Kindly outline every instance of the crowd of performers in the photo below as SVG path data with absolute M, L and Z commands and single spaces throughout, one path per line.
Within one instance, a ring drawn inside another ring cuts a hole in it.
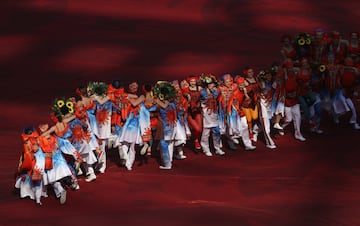
M 66 202 L 66 190 L 71 189 L 75 190 L 79 189 L 78 179 L 82 174 L 87 182 L 94 181 L 99 174 L 105 173 L 107 153 L 111 148 L 117 150 L 127 170 L 132 170 L 137 152 L 143 156 L 151 156 L 155 149 L 159 151 L 161 160 L 160 169 L 171 169 L 173 159 L 187 159 L 182 147 L 188 142 L 193 150 L 206 156 L 225 155 L 223 144 L 230 150 L 255 150 L 258 134 L 262 132 L 261 140 L 269 150 L 276 150 L 276 145 L 269 131 L 275 131 L 283 136 L 285 127 L 293 123 L 294 138 L 301 141 L 306 140 L 301 131 L 301 127 L 306 127 L 313 133 L 321 134 L 321 118 L 324 110 L 331 114 L 335 123 L 339 123 L 339 117 L 347 112 L 351 112 L 349 122 L 355 130 L 359 128 L 354 100 L 358 100 L 358 92 L 360 57 L 359 33 L 351 33 L 349 39 L 345 39 L 337 32 L 326 32 L 321 29 L 316 29 L 313 34 L 302 33 L 293 37 L 288 35 L 282 36 L 281 60 L 256 73 L 253 68 L 247 67 L 237 75 L 225 74 L 218 78 L 210 73 L 189 76 L 181 80 L 169 81 L 158 81 L 154 84 L 143 84 L 140 90 L 137 81 L 125 86 L 117 79 L 108 84 L 103 82 L 91 82 L 85 86 L 77 88 L 75 97 L 55 99 L 52 106 L 51 117 L 55 125 L 44 124 L 37 126 L 27 126 L 22 133 L 24 147 L 17 170 L 15 187 L 19 189 L 21 197 L 29 197 L 41 206 L 41 197 L 46 197 L 50 186 L 62 204 Z

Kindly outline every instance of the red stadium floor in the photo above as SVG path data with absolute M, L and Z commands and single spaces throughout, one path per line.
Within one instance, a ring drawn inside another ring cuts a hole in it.
M 32 200 L 21 200 L 14 190 L 14 174 L 22 147 L 20 135 L 23 127 L 48 122 L 51 102 L 55 97 L 74 95 L 75 88 L 93 80 L 109 82 L 113 79 L 120 79 L 126 84 L 131 81 L 152 82 L 158 79 L 165 80 L 181 79 L 192 73 L 211 72 L 217 75 L 228 73 L 237 74 L 248 64 L 257 69 L 268 66 L 279 58 L 280 38 L 283 33 L 294 34 L 305 31 L 312 32 L 314 27 L 322 27 L 328 30 L 338 29 L 346 38 L 349 32 L 360 27 L 358 2 L 352 0 L 339 2 L 335 1 L 249 1 L 162 0 L 157 2 L 147 0 L 139 1 L 61 1 L 40 0 L 36 1 L 2 1 L 0 9 L 0 86 L 1 94 L 0 141 L 0 226 L 17 225 L 161 225 L 219 225 L 330 226 L 334 225 L 349 226 L 359 225 L 360 197 L 359 131 L 355 131 L 347 124 L 348 114 L 343 117 L 340 125 L 336 125 L 325 115 L 322 135 L 310 134 L 305 125 L 303 131 L 307 142 L 300 142 L 293 139 L 290 125 L 285 136 L 274 136 L 278 148 L 274 151 L 268 150 L 260 136 L 255 152 L 225 150 L 227 155 L 209 157 L 194 153 L 187 147 L 185 151 L 188 158 L 184 160 L 175 160 L 173 170 L 159 171 L 157 154 L 141 165 L 135 165 L 132 172 L 118 166 L 119 160 L 116 150 L 109 150 L 107 171 L 90 184 L 80 178 L 80 191 L 68 191 L 66 204 L 61 206 L 52 194 L 42 200 L 43 206 L 38 208 Z

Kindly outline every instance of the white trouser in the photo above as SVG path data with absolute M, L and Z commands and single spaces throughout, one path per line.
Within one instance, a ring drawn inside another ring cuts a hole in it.
M 250 139 L 249 131 L 246 116 L 242 116 L 241 118 L 240 116 L 239 128 L 238 127 L 240 134 L 241 138 L 245 147 L 251 147 L 252 145 L 252 141 Z
M 159 144 L 160 144 L 161 153 L 161 157 L 163 166 L 167 167 L 171 167 L 172 165 L 173 156 L 174 148 L 174 141 L 172 140 L 165 140 L 161 139 Z
M 87 176 L 91 174 L 94 174 L 94 170 L 92 166 L 92 164 L 89 164 L 84 162 L 82 165 L 83 165 L 85 171 L 85 175 Z
M 38 203 L 40 203 L 41 196 L 44 194 L 44 189 L 45 191 L 42 180 L 39 184 L 33 187 L 33 191 L 35 196 L 35 201 Z
M 301 131 L 301 118 L 300 105 L 298 104 L 295 105 L 290 107 L 285 106 L 285 124 L 281 126 L 284 128 L 292 121 L 293 121 L 295 134 L 296 138 L 298 136 L 302 136 Z
M 275 144 L 270 135 L 270 125 L 271 111 L 270 107 L 268 107 L 264 101 L 260 101 L 260 119 L 264 135 L 265 141 L 266 141 L 266 145 L 275 145 Z
M 54 190 L 56 196 L 58 199 L 61 195 L 61 194 L 64 190 L 64 189 L 59 181 L 58 181 L 56 182 L 55 182 L 51 184 Z
M 128 168 L 132 168 L 133 164 L 135 161 L 135 157 L 136 153 L 135 148 L 135 143 L 133 143 L 127 144 L 129 143 L 122 145 L 122 149 L 124 158 L 126 162 L 125 163 L 126 167 Z
M 203 150 L 203 152 L 210 152 L 209 141 L 210 134 L 212 131 L 212 135 L 214 147 L 216 150 L 221 149 L 220 140 L 220 129 L 217 127 L 212 127 L 208 128 L 203 128 L 201 139 L 201 141 L 200 143 Z M 214 132 L 217 130 L 218 130 L 218 132 Z
M 355 107 L 352 100 L 350 99 L 352 98 L 346 98 L 346 103 L 347 105 L 350 109 L 352 113 L 350 120 L 349 118 L 349 123 L 354 124 L 352 123 L 357 123 L 357 115 Z
M 100 159 L 98 159 L 98 161 L 97 170 L 103 173 L 104 171 L 105 173 L 106 165 L 106 140 L 102 140 L 102 144 L 100 146 L 99 144 L 99 148 L 102 152 L 103 150 L 103 153 Z

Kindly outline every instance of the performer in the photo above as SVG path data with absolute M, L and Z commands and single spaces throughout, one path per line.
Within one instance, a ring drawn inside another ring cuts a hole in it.
M 174 146 L 175 146 L 174 151 L 175 151 L 174 158 L 181 160 L 187 158 L 184 153 L 184 152 L 182 148 L 186 143 L 187 140 L 191 135 L 190 129 L 187 120 L 188 104 L 186 99 L 183 94 L 179 84 L 178 80 L 174 80 L 172 83 L 175 89 L 176 93 L 176 97 L 174 100 L 176 107 L 177 120 L 176 127 L 176 140 Z
M 245 86 L 247 93 L 248 98 L 246 98 L 244 103 L 243 106 L 243 110 L 247 119 L 250 136 L 251 139 L 256 142 L 257 141 L 258 131 L 259 128 L 257 124 L 258 122 L 258 99 L 260 92 L 260 87 L 259 83 L 254 75 L 254 71 L 253 69 L 248 67 L 244 69 L 245 81 Z
M 297 55 L 296 50 L 294 44 L 290 35 L 289 35 L 286 34 L 281 37 L 282 46 L 280 50 L 280 54 L 283 60 L 290 58 L 294 61 L 298 60 L 297 59 Z
M 124 109 L 123 107 L 124 103 L 124 99 L 127 99 L 127 95 L 125 92 L 123 85 L 119 80 L 113 80 L 111 84 L 108 85 L 108 89 L 107 94 L 109 98 L 112 103 L 111 124 L 111 135 L 109 139 L 108 140 L 108 149 L 115 148 L 115 144 L 117 137 L 120 137 L 122 132 L 122 127 L 126 119 L 127 118 L 122 118 L 126 115 L 123 113 Z M 119 148 L 119 152 L 121 152 L 121 146 L 116 146 Z
M 146 144 L 142 147 L 141 152 L 142 155 L 146 153 L 147 156 L 151 156 L 152 148 L 156 138 L 156 128 L 157 130 L 159 120 L 158 119 L 158 109 L 156 103 L 155 105 L 155 100 L 153 90 L 153 86 L 150 84 L 145 84 L 144 86 L 143 84 L 144 100 L 144 104 L 150 114 L 150 121 L 151 135 L 144 139 L 143 140 Z M 149 140 L 146 143 L 145 140 Z
M 313 76 L 313 73 L 307 58 L 301 58 L 300 61 L 300 66 L 298 72 L 297 78 L 299 101 L 301 110 L 303 111 L 304 116 L 310 127 L 310 131 L 320 134 L 324 132 L 319 129 L 320 125 L 321 113 L 320 108 L 321 110 L 321 104 L 319 94 L 312 91 L 311 86 L 311 80 Z M 315 111 L 312 115 L 310 110 L 315 108 L 319 110 Z
M 285 123 L 280 127 L 284 128 L 293 121 L 294 126 L 295 134 L 294 133 L 295 138 L 301 141 L 305 141 L 306 140 L 301 133 L 301 118 L 300 105 L 298 99 L 298 93 L 299 93 L 297 81 L 298 69 L 295 69 L 292 59 L 287 59 L 284 63 L 284 67 L 285 83 L 284 85 L 286 94 L 285 99 Z M 284 130 L 280 130 L 279 134 L 284 135 Z
M 332 31 L 330 36 L 329 39 L 329 43 L 327 49 L 326 54 L 333 53 L 334 53 L 335 57 L 335 63 L 338 64 L 343 64 L 344 62 L 345 57 L 348 55 L 347 47 L 348 45 L 348 41 L 343 39 L 338 31 Z M 326 57 L 324 60 L 326 61 Z
M 98 163 L 96 167 L 96 170 L 102 173 L 104 173 L 106 169 L 106 159 L 107 161 L 106 152 L 106 144 L 107 140 L 111 138 L 111 119 L 112 109 L 113 105 L 108 95 L 108 86 L 103 82 L 89 82 L 88 89 L 93 100 L 95 105 L 94 113 L 95 115 L 96 123 L 93 124 L 91 128 L 96 136 L 99 146 L 100 151 L 102 151 L 101 159 L 98 159 Z
M 284 116 L 284 110 L 285 104 L 284 106 L 285 98 L 284 77 L 284 72 L 279 64 L 275 62 L 275 63 L 272 64 L 271 69 L 270 71 L 273 77 L 275 78 L 273 83 L 274 95 L 272 99 L 272 103 L 273 121 L 274 125 L 272 127 L 278 130 L 282 130 L 283 129 L 280 125 L 280 121 Z
M 201 137 L 202 130 L 202 126 L 203 118 L 202 120 L 200 101 L 200 96 L 201 86 L 198 85 L 199 81 L 199 80 L 198 76 L 192 75 L 190 75 L 187 79 L 186 81 L 188 82 L 188 86 L 184 85 L 182 87 L 184 95 L 187 97 L 189 105 L 188 110 L 187 119 L 192 135 L 194 142 L 195 151 L 201 150 L 201 146 L 199 141 Z
M 260 85 L 260 87 L 261 91 L 259 97 L 259 104 L 260 112 L 259 110 L 260 123 L 263 131 L 266 144 L 266 147 L 270 149 L 275 149 L 276 147 L 275 143 L 272 138 L 270 134 L 270 124 L 272 116 L 272 111 L 271 106 L 272 100 L 274 93 L 273 86 L 273 80 L 272 75 L 269 70 L 264 70 L 259 73 Z
M 301 33 L 295 36 L 295 47 L 297 55 L 297 59 L 307 58 L 310 61 L 312 61 L 313 52 L 314 52 L 313 48 L 314 37 L 308 33 L 304 32 L 305 33 Z M 293 61 L 293 62 L 295 66 L 299 66 L 298 63 Z
M 329 39 L 324 29 L 320 28 L 315 28 L 313 37 L 311 53 L 311 60 L 312 68 L 316 68 L 320 66 L 322 64 L 323 60 L 326 56 L 326 47 L 327 49 L 329 43 Z
M 39 129 L 42 134 L 38 137 L 40 147 L 45 154 L 45 173 L 47 174 L 50 170 L 50 174 L 53 172 L 54 164 L 56 168 L 61 164 L 56 164 L 53 162 L 57 161 L 55 153 L 57 155 L 59 145 L 58 143 L 58 139 L 55 135 L 51 134 L 47 134 L 46 132 L 49 128 L 48 124 L 39 124 Z M 66 176 L 62 179 L 62 182 L 73 190 L 77 190 L 80 188 L 78 182 L 75 167 L 76 163 L 81 164 L 83 160 L 82 159 L 80 153 L 76 151 L 72 152 L 74 153 L 66 154 L 62 152 L 61 153 L 66 161 L 67 165 L 71 172 L 72 175 Z M 47 184 L 48 175 L 46 175 L 46 179 L 43 181 Z M 70 155 L 74 154 L 75 156 Z M 61 158 L 60 156 L 60 160 L 62 160 Z M 66 142 L 68 141 L 63 141 Z
M 80 163 L 82 163 L 81 155 L 72 144 L 71 141 L 73 138 L 73 133 L 70 127 L 69 123 L 75 119 L 76 117 L 75 113 L 74 100 L 66 98 L 58 98 L 54 100 L 52 107 L 51 119 L 54 121 L 55 125 L 49 128 L 48 124 L 44 124 L 40 126 L 42 141 L 42 145 L 45 149 L 49 148 L 52 149 L 52 153 L 53 168 L 48 170 L 47 169 L 48 183 L 50 184 L 54 184 L 57 186 L 56 182 L 62 179 L 66 181 L 70 186 L 72 185 L 75 189 L 77 185 L 72 183 L 77 183 L 76 176 L 73 172 L 69 165 L 64 156 L 65 155 L 69 156 Z M 62 187 L 54 189 L 61 191 L 64 189 Z M 89 174 L 87 179 L 90 178 Z M 48 145 L 51 147 L 46 147 Z
M 338 124 L 339 120 L 338 116 L 350 110 L 347 106 L 345 99 L 342 93 L 340 79 L 340 71 L 341 65 L 336 63 L 335 62 L 335 55 L 333 52 L 329 52 L 326 61 L 324 61 L 324 67 L 319 70 L 319 72 L 323 71 L 324 80 L 323 99 L 325 109 L 333 116 L 334 123 Z
M 87 87 L 80 87 L 76 89 L 76 93 L 78 96 L 78 100 L 75 105 L 75 114 L 78 120 L 74 120 L 74 122 L 71 127 L 71 128 L 74 133 L 78 137 L 75 141 L 81 141 L 80 137 L 85 138 L 88 148 L 90 152 L 82 154 L 82 157 L 84 157 L 84 163 L 81 164 L 81 167 L 76 165 L 77 175 L 82 175 L 83 173 L 81 168 L 83 168 L 86 174 L 93 176 L 92 172 L 94 172 L 93 165 L 96 161 L 97 165 L 103 158 L 104 151 L 100 150 L 99 144 L 93 129 L 97 129 L 97 125 L 95 113 L 95 107 L 94 98 L 89 95 Z M 104 171 L 100 170 L 99 173 L 104 173 Z M 96 156 L 96 160 L 94 157 L 94 152 Z M 84 145 L 83 143 L 79 145 Z M 82 130 L 79 129 L 82 128 Z
M 244 102 L 245 98 L 250 98 L 245 96 L 247 96 L 247 95 L 245 87 L 245 80 L 242 76 L 238 75 L 234 79 L 238 87 L 239 88 L 235 89 L 233 95 L 231 96 L 228 107 L 232 110 L 228 109 L 231 113 L 231 117 L 235 117 L 237 119 L 235 120 L 230 120 L 231 125 L 230 126 L 231 128 L 235 128 L 234 130 L 234 134 L 238 135 L 242 140 L 242 141 L 246 151 L 247 150 L 251 151 L 256 149 L 256 146 L 253 145 L 251 140 L 250 138 L 247 121 L 245 114 L 244 114 L 242 106 Z
M 237 150 L 237 148 L 235 144 L 239 144 L 238 138 L 235 134 L 235 132 L 236 128 L 234 128 L 230 127 L 235 125 L 235 122 L 230 122 L 237 119 L 235 118 L 237 117 L 231 117 L 236 115 L 233 111 L 232 107 L 229 103 L 231 98 L 234 94 L 234 92 L 237 88 L 237 85 L 233 83 L 233 78 L 230 74 L 226 74 L 222 76 L 222 84 L 220 84 L 218 88 L 219 92 L 218 103 L 219 101 L 219 113 L 224 120 L 220 120 L 220 130 L 221 134 L 225 134 L 229 148 L 232 150 Z
M 35 128 L 31 126 L 24 128 L 23 132 L 21 136 L 24 143 L 24 149 L 19 161 L 18 170 L 17 168 L 16 177 L 15 188 L 18 188 L 20 192 L 20 198 L 28 197 L 36 202 L 37 205 L 42 205 L 41 200 L 42 197 L 47 197 L 46 188 L 44 184 L 44 178 L 46 177 L 45 168 L 45 153 L 41 149 L 39 145 L 38 140 L 39 135 Z
M 351 32 L 349 36 L 351 37 L 349 37 L 348 50 L 347 48 L 349 56 L 351 57 L 353 61 L 359 56 L 360 56 L 360 41 L 359 43 L 360 36 L 359 32 Z
M 359 131 L 360 127 L 357 121 L 357 115 L 356 111 L 355 106 L 352 100 L 355 89 L 357 79 L 359 75 L 359 72 L 355 66 L 354 68 L 354 63 L 351 57 L 347 57 L 345 60 L 344 66 L 341 68 L 340 73 L 340 81 L 342 88 L 346 103 L 352 114 L 350 118 L 349 122 L 352 126 L 355 129 Z
M 212 156 L 209 145 L 209 140 L 210 132 L 212 133 L 213 145 L 214 145 L 215 153 L 219 155 L 223 155 L 226 153 L 221 150 L 221 137 L 219 123 L 219 119 L 218 106 L 217 99 L 219 94 L 216 85 L 217 82 L 215 77 L 211 74 L 204 74 L 200 77 L 203 85 L 203 88 L 200 93 L 200 100 L 203 118 L 203 129 L 200 143 L 203 151 L 206 156 Z
M 160 138 L 160 147 L 161 165 L 158 167 L 161 169 L 168 170 L 172 168 L 173 153 L 176 134 L 176 129 L 175 131 L 177 121 L 176 114 L 176 104 L 173 102 L 176 97 L 176 91 L 174 87 L 171 83 L 164 81 L 158 81 L 154 87 L 154 94 L 156 103 L 160 107 L 159 112 L 160 132 L 159 130 Z
M 144 103 L 145 98 L 142 94 L 139 98 L 137 95 L 137 91 L 138 87 L 137 83 L 134 82 L 129 85 L 129 91 L 128 98 L 129 103 L 127 110 L 127 116 L 125 124 L 124 124 L 122 133 L 117 142 L 122 146 L 123 155 L 125 160 L 125 166 L 129 171 L 132 170 L 133 165 L 135 161 L 136 152 L 135 145 L 144 145 L 143 137 L 147 143 L 151 139 L 150 118 L 150 112 L 145 108 Z M 145 134 L 147 136 L 142 136 Z M 146 146 L 145 150 L 148 148 Z

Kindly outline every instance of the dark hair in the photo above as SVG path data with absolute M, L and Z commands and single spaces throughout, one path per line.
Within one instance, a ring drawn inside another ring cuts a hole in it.
M 31 135 L 34 131 L 35 133 L 35 128 L 32 126 L 28 126 L 23 129 L 23 133 L 27 135 Z
M 123 84 L 118 80 L 113 80 L 112 82 L 112 86 L 116 89 L 122 88 L 123 86 Z
M 147 84 L 143 85 L 143 90 L 146 92 L 150 92 L 152 90 L 152 86 L 150 84 Z

